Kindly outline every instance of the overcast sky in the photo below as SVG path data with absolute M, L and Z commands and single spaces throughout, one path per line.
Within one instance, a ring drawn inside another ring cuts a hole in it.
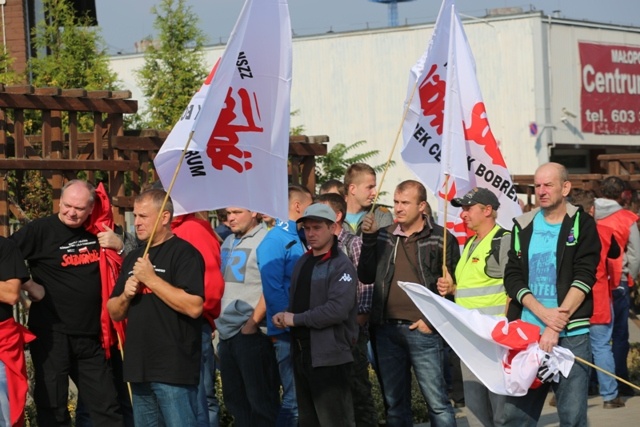
M 369 0 L 288 0 L 293 31 L 298 35 L 320 34 L 331 30 L 336 32 L 388 26 L 388 5 L 374 3 Z M 456 4 L 460 15 L 485 16 L 487 9 L 506 7 L 521 7 L 523 11 L 540 10 L 549 15 L 558 10 L 559 17 L 640 27 L 640 0 L 532 0 L 526 3 L 521 0 L 458 0 Z M 153 5 L 159 4 L 161 0 L 96 0 L 98 20 L 110 53 L 135 53 L 134 43 L 154 33 L 153 23 L 154 17 L 150 10 Z M 200 19 L 198 24 L 208 37 L 208 45 L 226 41 L 236 21 L 244 0 L 186 0 Z M 441 5 L 440 0 L 416 0 L 405 2 L 398 0 L 398 20 L 401 25 L 434 22 Z

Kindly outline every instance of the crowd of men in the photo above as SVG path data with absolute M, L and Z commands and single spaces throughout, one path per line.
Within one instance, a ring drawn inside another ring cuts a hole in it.
M 425 188 L 419 181 L 405 180 L 394 188 L 392 209 L 376 204 L 376 174 L 372 167 L 358 162 L 347 169 L 343 182 L 333 180 L 323 183 L 316 199 L 307 188 L 291 185 L 288 192 L 288 218 L 273 219 L 241 207 L 229 207 L 218 213 L 218 228 L 192 214 L 174 217 L 171 200 L 161 188 L 147 189 L 134 199 L 134 235 L 121 235 L 95 218 L 96 188 L 78 179 L 65 184 L 60 199 L 59 213 L 28 223 L 7 239 L 0 238 L 0 332 L 6 339 L 0 342 L 0 425 L 21 425 L 27 388 L 23 347 L 29 340 L 34 369 L 34 396 L 38 426 L 71 426 L 68 404 L 69 378 L 78 386 L 77 426 L 219 426 L 221 397 L 236 426 L 379 426 L 368 368 L 374 367 L 384 401 L 384 417 L 388 426 L 412 426 L 411 389 L 412 370 L 434 426 L 456 426 L 450 393 L 454 380 L 447 342 L 397 282 L 415 282 L 463 307 L 489 315 L 523 320 L 540 327 L 539 347 L 548 353 L 557 345 L 627 380 L 629 294 L 640 269 L 640 238 L 637 215 L 626 208 L 628 199 L 624 181 L 612 176 L 601 183 L 601 195 L 572 189 L 565 167 L 552 162 L 538 167 L 534 179 L 537 207 L 514 219 L 513 229 L 506 230 L 496 223 L 499 201 L 493 192 L 479 187 L 452 201 L 470 233 L 461 252 L 453 235 L 433 220 Z M 604 408 L 620 408 L 634 389 L 578 362 L 560 382 L 544 382 L 520 398 L 492 393 L 463 362 L 460 367 L 467 415 L 472 426 L 536 426 L 550 387 L 562 426 L 586 426 L 588 390 L 596 390 L 602 396 Z M 28 330 L 13 321 L 12 308 L 23 291 L 31 299 Z M 120 325 L 126 333 L 119 344 L 106 339 L 105 325 Z M 222 397 L 215 394 L 216 369 L 221 373 Z M 104 294 L 109 267 L 115 277 L 108 294 Z

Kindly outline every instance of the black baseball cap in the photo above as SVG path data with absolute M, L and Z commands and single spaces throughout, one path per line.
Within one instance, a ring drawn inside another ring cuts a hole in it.
M 467 193 L 461 198 L 454 198 L 450 203 L 455 207 L 471 206 L 477 204 L 487 205 L 492 206 L 495 211 L 499 208 L 500 204 L 497 197 L 494 193 L 487 189 L 478 187 L 471 190 Z

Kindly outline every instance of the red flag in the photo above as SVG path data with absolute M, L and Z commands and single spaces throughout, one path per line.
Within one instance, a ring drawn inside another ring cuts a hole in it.
M 107 359 L 111 356 L 110 350 L 112 345 L 118 343 L 118 336 L 120 339 L 119 345 L 123 347 L 125 338 L 126 320 L 119 322 L 112 321 L 106 308 L 107 302 L 115 286 L 122 264 L 122 257 L 117 254 L 116 250 L 107 248 L 101 248 L 99 264 L 100 270 L 102 303 L 101 308 L 101 321 L 102 343 Z M 85 229 L 94 235 L 105 230 L 103 224 L 112 229 L 114 228 L 114 222 L 110 199 L 102 183 L 97 186 L 95 193 L 94 207 L 91 215 L 89 219 L 85 224 Z
M 16 427 L 24 425 L 24 410 L 27 398 L 28 388 L 28 381 L 24 349 L 26 344 L 36 339 L 35 335 L 23 326 L 16 322 L 12 317 L 0 323 L 0 342 L 2 342 L 2 351 L 0 354 L 0 360 L 5 364 L 7 392 L 9 399 L 9 411 L 11 426 Z

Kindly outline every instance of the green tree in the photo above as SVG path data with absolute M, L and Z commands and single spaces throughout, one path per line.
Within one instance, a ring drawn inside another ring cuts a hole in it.
M 297 135 L 302 135 L 305 131 L 305 126 L 303 125 L 297 125 L 299 126 L 290 127 L 290 135 L 299 136 Z M 300 111 L 299 109 L 290 112 L 290 117 L 295 117 L 299 115 Z
M 82 88 L 89 90 L 116 90 L 118 82 L 117 76 L 109 67 L 109 60 L 104 43 L 98 28 L 91 26 L 91 20 L 87 17 L 77 17 L 70 0 L 42 0 L 44 19 L 37 23 L 32 35 L 33 44 L 38 54 L 28 60 L 31 73 L 31 84 L 38 87 L 49 86 L 59 87 L 63 89 Z M 51 188 L 41 171 L 11 171 L 9 175 L 10 195 L 30 220 L 51 213 Z M 36 134 L 40 131 L 42 123 L 40 113 L 34 110 L 27 110 L 25 114 L 25 133 Z M 88 113 L 78 115 L 78 127 L 80 132 L 93 130 L 93 115 Z M 65 130 L 68 125 L 68 116 L 63 114 L 62 119 Z M 33 147 L 37 152 L 42 148 L 34 143 Z
M 147 108 L 144 113 L 143 120 L 146 126 L 156 129 L 169 130 L 177 122 L 193 95 L 199 88 L 209 72 L 204 65 L 203 48 L 206 39 L 203 32 L 197 27 L 198 18 L 184 0 L 162 0 L 158 8 L 154 7 L 150 10 L 156 15 L 154 27 L 158 32 L 158 39 L 150 43 L 145 53 L 145 62 L 143 67 L 137 71 L 138 81 L 147 100 Z
M 367 163 L 379 154 L 379 150 L 371 150 L 359 153 L 353 153 L 353 151 L 366 144 L 366 140 L 361 140 L 349 145 L 339 143 L 333 146 L 326 155 L 317 159 L 316 176 L 316 182 L 321 183 L 331 179 L 343 180 L 346 170 L 351 164 L 360 162 Z M 385 167 L 385 163 L 372 166 L 377 173 L 382 172 Z M 389 167 L 393 166 L 395 162 L 391 160 Z
M 0 43 L 0 83 L 8 85 L 17 84 L 21 82 L 22 78 L 19 74 L 14 71 L 13 66 L 14 58 L 6 51 L 4 46 Z
M 97 27 L 92 27 L 88 16 L 77 18 L 69 0 L 43 0 L 44 13 L 46 18 L 38 23 L 34 29 L 33 40 L 38 56 L 30 59 L 29 63 L 33 76 L 32 84 L 36 86 L 54 86 L 66 89 L 71 88 L 85 88 L 89 90 L 116 90 L 118 81 L 116 74 L 109 69 L 109 60 L 103 40 Z

